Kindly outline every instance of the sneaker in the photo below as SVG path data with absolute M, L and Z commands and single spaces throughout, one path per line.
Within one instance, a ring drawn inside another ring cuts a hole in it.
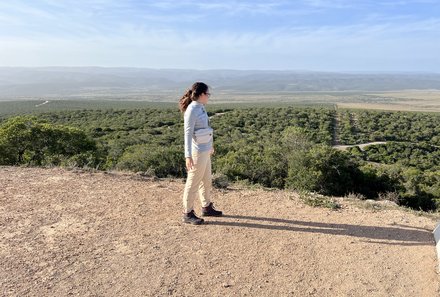
M 197 225 L 201 224 L 205 221 L 203 219 L 196 216 L 193 209 L 188 213 L 184 213 L 183 216 L 182 220 L 185 224 L 186 223 Z
M 222 211 L 216 210 L 213 207 L 213 202 L 209 202 L 211 203 L 207 206 L 206 207 L 202 207 L 202 216 L 221 216 L 223 215 Z

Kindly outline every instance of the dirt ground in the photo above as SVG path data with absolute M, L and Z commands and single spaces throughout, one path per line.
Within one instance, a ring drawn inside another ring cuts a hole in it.
M 181 223 L 183 180 L 152 180 L 136 174 L 93 172 L 55 168 L 26 168 L 0 167 L 0 294 L 6 296 L 318 296 L 439 296 L 439 276 L 432 232 L 437 220 L 393 207 L 378 209 L 344 201 L 341 209 L 336 211 L 323 208 L 313 208 L 302 203 L 294 193 L 280 190 L 247 189 L 234 186 L 227 190 L 214 190 L 212 199 L 216 208 L 224 211 L 226 217 L 205 219 L 208 224 L 197 226 Z M 196 213 L 200 214 L 200 202 L 196 200 Z

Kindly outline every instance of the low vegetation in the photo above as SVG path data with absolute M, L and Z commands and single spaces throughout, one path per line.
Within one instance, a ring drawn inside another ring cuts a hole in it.
M 350 193 L 371 199 L 388 199 L 409 207 L 426 211 L 440 209 L 440 116 L 434 113 L 388 112 L 357 110 L 338 110 L 326 107 L 270 107 L 232 108 L 208 106 L 208 110 L 215 133 L 214 140 L 216 153 L 213 157 L 213 171 L 220 178 L 216 179 L 217 187 L 224 187 L 230 181 L 237 181 L 269 187 L 290 189 L 322 195 L 344 196 Z M 51 165 L 91 167 L 104 170 L 118 169 L 139 172 L 158 177 L 185 177 L 183 149 L 183 116 L 176 108 L 141 108 L 123 109 L 54 111 L 32 116 L 6 117 L 0 124 L 0 164 L 43 166 Z M 373 141 L 387 141 L 386 143 L 368 146 L 363 150 L 356 146 L 344 151 L 333 149 L 336 137 L 339 144 L 356 144 Z M 326 200 L 314 199 L 305 199 L 313 204 L 331 204 Z

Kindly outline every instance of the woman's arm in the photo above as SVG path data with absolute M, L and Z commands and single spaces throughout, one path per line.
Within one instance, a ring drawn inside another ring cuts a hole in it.
M 196 116 L 195 109 L 190 109 L 186 110 L 184 114 L 184 146 L 185 156 L 186 158 L 191 157 L 192 157 L 192 136 L 194 132 L 194 128 L 196 119 Z

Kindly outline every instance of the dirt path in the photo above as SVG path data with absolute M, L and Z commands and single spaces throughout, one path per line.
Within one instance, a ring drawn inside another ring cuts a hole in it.
M 50 102 L 46 100 L 47 101 L 45 101 L 42 103 L 35 105 L 35 107 L 38 107 L 46 104 Z
M 431 232 L 435 225 L 435 220 L 393 208 L 378 211 L 343 201 L 343 209 L 336 211 L 306 206 L 291 192 L 241 189 L 235 188 L 222 192 L 216 189 L 212 195 L 216 207 L 229 215 L 222 218 L 206 218 L 208 224 L 199 226 L 186 225 L 180 222 L 181 200 L 184 180 L 147 180 L 135 175 L 92 173 L 55 168 L 49 169 L 0 167 L 0 294 L 6 296 L 286 296 L 439 296 L 439 279 L 434 244 Z M 195 207 L 198 214 L 200 205 L 198 200 Z
M 357 146 L 362 150 L 363 150 L 368 146 L 381 144 L 385 144 L 389 142 L 390 141 L 374 141 L 376 142 L 371 142 L 358 144 L 348 145 L 333 145 L 334 148 L 342 150 L 346 150 L 348 148 Z M 409 144 L 417 144 L 419 143 L 413 142 L 409 142 L 401 141 L 402 143 Z M 433 147 L 440 148 L 440 146 L 429 144 L 429 145 Z
M 388 142 L 384 141 L 377 141 L 375 142 L 371 142 L 358 144 L 350 145 L 333 145 L 334 148 L 342 150 L 346 150 L 348 148 L 358 146 L 361 150 L 365 150 L 363 149 L 368 146 L 381 144 L 385 144 Z

